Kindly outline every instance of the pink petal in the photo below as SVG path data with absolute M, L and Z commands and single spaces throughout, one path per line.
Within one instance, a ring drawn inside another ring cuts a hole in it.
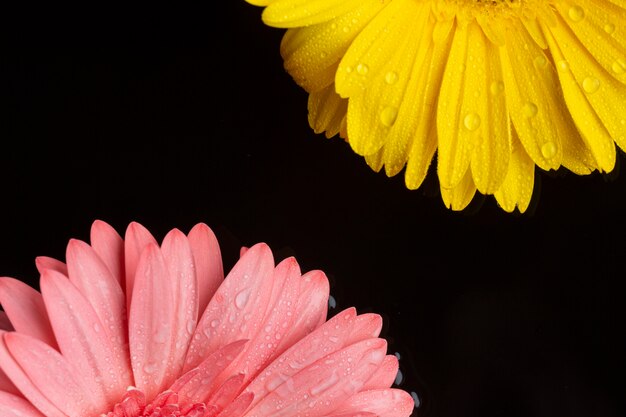
M 118 366 L 125 370 L 130 370 L 129 354 L 127 346 L 128 342 L 126 312 L 126 299 L 118 280 L 113 275 L 92 247 L 84 242 L 72 239 L 68 245 L 66 255 L 70 282 L 72 282 L 91 306 L 97 315 L 99 322 L 103 325 L 102 330 L 110 343 L 112 356 L 119 357 Z M 115 383 L 124 389 L 132 383 L 129 372 L 124 371 L 119 375 L 124 377 Z
M 198 312 L 198 284 L 194 267 L 194 258 L 187 238 L 180 230 L 174 229 L 165 236 L 161 250 L 166 265 L 173 294 L 175 312 L 170 321 L 172 335 L 175 341 L 169 356 L 168 370 L 176 375 L 181 373 L 189 343 L 197 322 Z
M 347 412 L 349 413 L 333 414 L 332 414 L 326 417 L 379 417 L 377 414 L 368 412 Z
M 0 331 L 0 366 L 6 374 L 16 386 L 24 397 L 28 399 L 31 403 L 48 417 L 67 417 L 55 405 L 50 402 L 28 376 L 16 361 L 7 348 L 4 337 L 8 333 Z
M 389 388 L 393 383 L 397 375 L 399 366 L 398 359 L 393 355 L 387 355 L 381 365 L 372 376 L 364 385 L 362 389 L 363 391 L 367 390 Z
M 214 234 L 210 228 L 204 224 L 200 223 L 193 227 L 188 236 L 189 241 L 193 255 L 198 283 L 199 313 L 198 320 L 200 318 L 211 298 L 224 280 L 224 275 L 220 249 L 218 242 Z
M 217 415 L 220 417 L 239 417 L 243 414 L 253 401 L 254 395 L 251 393 L 244 393 L 238 397 L 227 406 L 222 412 Z
M 277 356 L 275 352 L 282 336 L 291 329 L 294 317 L 296 303 L 291 300 L 297 300 L 301 276 L 299 267 L 294 258 L 288 258 L 279 264 L 274 270 L 272 291 L 267 310 L 268 314 L 261 325 L 261 329 L 250 341 L 246 347 L 245 351 L 229 368 L 230 372 L 244 372 L 248 380 L 254 377 L 264 366 L 270 360 Z
M 104 410 L 102 403 L 96 394 L 82 385 L 75 368 L 62 356 L 54 349 L 37 339 L 18 333 L 4 333 L 4 340 L 9 352 L 33 384 L 40 392 L 60 410 L 68 416 L 82 416 L 95 415 Z
M 244 385 L 245 378 L 245 374 L 239 374 L 231 377 L 224 382 L 206 401 L 206 403 L 216 406 L 220 409 L 225 409 L 237 396 L 241 392 Z
M 289 331 L 282 339 L 280 344 L 276 349 L 279 354 L 288 348 L 325 322 L 328 308 L 329 284 L 325 274 L 320 271 L 310 271 L 302 276 L 294 314 L 294 321 L 290 326 Z
M 0 330 L 10 331 L 14 330 L 13 326 L 10 321 L 10 320 L 7 315 L 4 311 L 0 311 Z
M 247 390 L 255 394 L 254 404 L 263 398 L 268 392 L 272 391 L 298 372 L 307 367 L 326 355 L 337 351 L 345 347 L 351 331 L 357 318 L 355 308 L 350 308 L 341 312 L 322 325 L 318 329 L 302 339 L 287 350 L 275 360 L 249 384 Z
M 221 346 L 243 339 L 249 339 L 257 333 L 262 324 L 271 294 L 273 284 L 273 259 L 270 249 L 264 244 L 257 244 L 248 251 L 237 263 L 217 291 L 209 303 L 195 331 L 186 359 L 185 370 L 188 370 L 200 363 L 202 359 Z
M 21 394 L 19 390 L 12 382 L 8 376 L 0 369 L 0 392 L 5 392 L 21 396 Z
M 32 336 L 39 339 L 53 347 L 58 347 L 52 330 L 41 294 L 34 289 L 22 282 L 12 278 L 0 278 L 0 303 L 10 319 L 13 326 L 16 331 Z
M 408 417 L 412 412 L 414 408 L 414 402 L 411 396 L 407 392 L 397 389 L 382 389 L 378 390 L 363 391 L 356 394 L 348 399 L 337 409 L 333 413 L 333 415 L 338 414 L 364 412 L 369 412 L 382 417 Z
M 177 295 L 178 282 L 171 280 L 161 252 L 154 242 L 146 247 L 138 263 L 135 278 L 133 296 L 131 301 L 129 319 L 129 336 L 132 367 L 137 387 L 146 394 L 147 402 L 151 402 L 158 393 L 162 391 L 173 382 L 176 376 L 168 368 L 168 364 L 172 363 L 172 355 L 176 345 L 175 334 L 177 324 L 176 311 L 178 302 Z
M 367 339 L 324 357 L 286 380 L 257 403 L 247 414 L 254 415 L 258 417 L 267 416 L 279 417 L 297 414 L 301 410 L 306 410 L 310 416 L 321 416 L 333 411 L 344 401 L 359 391 L 363 385 L 380 365 L 385 356 L 386 348 L 386 342 L 382 339 Z
M 63 275 L 55 271 L 48 270 L 43 273 L 40 283 L 45 304 L 62 354 L 72 362 L 81 377 L 79 378 L 95 404 L 100 407 L 96 410 L 101 411 L 119 400 L 132 380 L 129 374 L 128 362 L 118 354 L 111 341 L 107 329 L 98 317 L 92 306 L 72 283 Z
M 198 367 L 193 369 L 182 376 L 174 383 L 170 389 L 172 391 L 178 393 L 180 402 L 182 405 L 203 402 L 207 399 L 216 387 L 215 379 L 242 351 L 247 341 L 244 340 L 235 342 L 223 347 L 206 358 Z
M 127 302 L 127 307 L 129 307 L 132 296 L 137 266 L 143 251 L 148 244 L 157 244 L 157 242 L 147 229 L 138 223 L 132 222 L 127 228 L 124 241 L 125 245 L 124 249 L 125 269 L 126 290 Z
M 378 314 L 369 313 L 358 316 L 352 329 L 351 328 L 350 336 L 346 342 L 348 345 L 369 338 L 378 337 L 382 328 L 382 319 Z
M 91 227 L 90 239 L 92 247 L 107 267 L 113 276 L 119 283 L 121 288 L 125 288 L 125 275 L 124 252 L 124 242 L 120 235 L 108 224 L 100 220 L 96 220 Z
M 36 267 L 40 274 L 45 270 L 54 270 L 62 274 L 67 276 L 68 273 L 66 264 L 60 261 L 53 258 L 42 256 L 38 256 L 35 260 Z
M 0 391 L 0 415 L 4 417 L 45 417 L 25 399 L 5 392 Z

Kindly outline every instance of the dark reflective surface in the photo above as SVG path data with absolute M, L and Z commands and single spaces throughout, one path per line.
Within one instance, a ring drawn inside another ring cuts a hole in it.
M 620 416 L 625 414 L 624 389 L 626 241 L 626 175 L 607 177 L 541 173 L 534 209 L 526 216 L 505 215 L 491 198 L 478 198 L 467 213 L 452 213 L 443 208 L 433 176 L 419 191 L 406 191 L 401 177 L 389 179 L 370 170 L 341 140 L 314 135 L 307 126 L 306 96 L 283 71 L 278 49 L 282 32 L 262 26 L 259 10 L 240 1 L 229 1 L 214 8 L 145 10 L 89 10 L 77 21 L 58 10 L 42 19 L 24 13 L 6 30 L 0 94 L 4 107 L 0 135 L 0 274 L 18 277 L 36 285 L 35 255 L 63 257 L 68 238 L 87 239 L 92 220 L 103 219 L 122 232 L 129 221 L 138 220 L 161 237 L 173 226 L 186 231 L 200 220 L 210 225 L 220 237 L 227 267 L 233 266 L 240 246 L 266 241 L 280 258 L 295 255 L 304 270 L 322 269 L 330 276 L 335 304 L 331 314 L 350 306 L 383 314 L 390 352 L 401 355 L 402 387 L 420 397 L 420 416 Z

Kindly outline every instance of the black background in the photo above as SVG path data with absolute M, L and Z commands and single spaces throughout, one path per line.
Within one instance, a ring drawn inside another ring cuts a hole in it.
M 209 224 L 221 240 L 226 268 L 233 266 L 240 246 L 266 241 L 279 259 L 294 254 L 304 270 L 322 269 L 329 275 L 337 307 L 331 313 L 349 306 L 383 314 L 390 352 L 401 353 L 402 387 L 417 394 L 421 400 L 418 416 L 619 416 L 625 413 L 624 309 L 626 269 L 625 248 L 626 175 L 577 177 L 573 174 L 537 172 L 536 194 L 529 212 L 522 216 L 503 213 L 492 198 L 477 198 L 464 214 L 444 209 L 433 175 L 418 192 L 404 189 L 402 175 L 390 179 L 373 171 L 339 139 L 328 140 L 308 129 L 305 94 L 283 70 L 278 48 L 283 31 L 263 26 L 259 9 L 238 0 L 232 0 L 211 6 L 136 10 L 97 8 L 22 14 L 4 29 L 0 100 L 4 103 L 0 123 L 0 275 L 15 276 L 37 286 L 34 256 L 45 255 L 62 258 L 68 238 L 88 239 L 91 221 L 102 218 L 122 233 L 130 221 L 140 221 L 160 239 L 173 226 L 188 231 L 197 221 Z

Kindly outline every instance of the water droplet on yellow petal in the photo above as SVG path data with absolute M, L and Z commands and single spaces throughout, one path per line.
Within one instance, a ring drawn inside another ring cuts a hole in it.
M 604 31 L 608 34 L 610 34 L 614 33 L 616 27 L 615 26 L 613 23 L 608 23 L 604 25 Z
M 548 62 L 545 56 L 543 55 L 538 55 L 534 60 L 534 64 L 537 69 L 541 69 L 546 67 Z
M 397 111 L 396 107 L 388 106 L 383 109 L 383 110 L 380 115 L 380 120 L 383 125 L 387 127 L 391 127 L 395 123 L 397 115 Z
M 385 76 L 385 82 L 390 85 L 391 85 L 397 82 L 398 78 L 398 74 L 395 72 L 393 71 L 389 71 Z
M 368 73 L 369 69 L 369 67 L 365 64 L 361 64 L 363 63 L 359 64 L 358 64 L 356 68 L 358 74 L 362 75 L 366 75 Z
M 463 123 L 466 129 L 470 131 L 475 131 L 479 127 L 481 123 L 481 119 L 479 115 L 475 113 L 471 112 L 473 113 L 468 113 L 465 117 Z
M 572 21 L 577 22 L 581 21 L 585 16 L 585 13 L 583 8 L 579 6 L 571 6 L 568 12 L 568 16 Z
M 495 81 L 491 83 L 490 88 L 490 93 L 493 95 L 497 95 L 501 94 L 504 90 L 504 83 L 501 81 Z
M 564 60 L 560 60 L 557 65 L 558 65 L 558 68 L 562 70 L 566 70 L 570 67 L 569 66 L 568 62 Z
M 557 150 L 556 145 L 552 142 L 546 142 L 541 148 L 541 152 L 544 157 L 544 158 L 549 159 L 553 158 L 556 154 Z
M 538 110 L 537 106 L 533 103 L 531 102 L 527 102 L 523 107 L 523 111 L 526 116 L 529 117 L 533 117 L 537 114 Z
M 618 59 L 613 62 L 612 67 L 613 72 L 617 74 L 623 74 L 626 70 L 626 60 L 622 59 Z
M 597 91 L 598 90 L 600 86 L 600 82 L 597 78 L 591 77 L 586 77 L 583 81 L 582 85 L 585 92 L 589 93 L 593 93 Z

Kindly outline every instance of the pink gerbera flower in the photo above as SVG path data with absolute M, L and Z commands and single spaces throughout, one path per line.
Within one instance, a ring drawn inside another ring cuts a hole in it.
M 328 280 L 320 270 L 302 275 L 295 259 L 289 258 L 275 266 L 271 251 L 264 243 L 247 250 L 224 280 L 220 251 L 214 235 L 205 224 L 196 225 L 188 235 L 172 229 L 160 246 L 145 228 L 134 222 L 128 227 L 124 241 L 108 224 L 96 220 L 91 231 L 91 245 L 73 239 L 67 246 L 66 263 L 42 256 L 35 261 L 41 274 L 41 293 L 12 278 L 0 278 L 0 302 L 6 314 L 0 316 L 0 417 L 137 417 L 342 416 L 407 416 L 413 411 L 413 399 L 404 391 L 390 388 L 399 366 L 395 357 L 386 353 L 386 342 L 378 337 L 382 318 L 374 314 L 357 315 L 354 309 L 347 309 L 327 321 Z

